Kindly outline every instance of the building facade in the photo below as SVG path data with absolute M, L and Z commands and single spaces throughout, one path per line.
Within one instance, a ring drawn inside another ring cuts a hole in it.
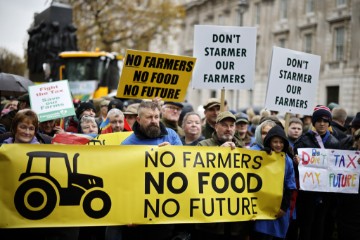
M 354 116 L 360 109 L 360 27 L 360 0 L 247 0 L 188 0 L 183 3 L 185 17 L 178 43 L 181 49 L 178 54 L 193 56 L 194 25 L 248 26 L 257 27 L 257 43 L 256 66 L 253 90 L 226 90 L 225 95 L 229 108 L 237 111 L 251 107 L 249 106 L 260 108 L 264 106 L 272 51 L 272 47 L 276 46 L 309 53 L 321 56 L 321 63 L 316 103 L 325 105 L 334 102 L 345 108 L 350 116 Z M 205 103 L 209 97 L 220 97 L 220 90 L 196 89 L 188 88 L 187 100 L 193 105 L 195 109 Z

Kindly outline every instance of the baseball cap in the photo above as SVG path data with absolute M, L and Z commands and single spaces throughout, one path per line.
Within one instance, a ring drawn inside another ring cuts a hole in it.
M 249 122 L 247 118 L 248 117 L 242 116 L 236 116 L 236 123 L 245 122 L 243 123 L 249 124 Z
M 229 111 L 225 111 L 220 113 L 219 113 L 216 119 L 216 123 L 218 123 L 227 118 L 234 119 L 232 120 L 236 121 L 236 117 Z

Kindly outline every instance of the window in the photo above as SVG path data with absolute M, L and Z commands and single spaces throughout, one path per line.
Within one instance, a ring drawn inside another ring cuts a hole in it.
M 280 40 L 279 38 L 279 47 L 285 48 L 286 43 L 286 39 L 285 38 L 281 38 Z
M 287 0 L 280 0 L 280 19 L 287 19 Z
M 255 6 L 255 10 L 254 19 L 255 17 L 254 22 L 257 26 L 258 25 L 260 24 L 260 3 L 256 3 Z
M 338 6 L 342 6 L 346 5 L 346 0 L 336 0 L 336 5 Z
M 314 0 L 306 0 L 306 6 L 305 10 L 306 8 L 306 13 L 313 13 L 314 11 Z
M 337 27 L 339 28 L 335 28 L 335 59 L 336 61 L 340 61 L 344 59 L 344 50 L 345 38 L 345 28 L 343 27 Z
M 311 53 L 312 51 L 312 40 L 313 38 L 311 33 L 307 34 L 304 35 L 304 40 L 303 51 L 307 53 Z
M 327 105 L 332 102 L 339 103 L 339 86 L 328 86 L 326 92 L 327 90 Z

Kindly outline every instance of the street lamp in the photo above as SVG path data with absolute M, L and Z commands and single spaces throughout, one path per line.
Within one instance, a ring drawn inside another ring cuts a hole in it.
M 249 5 L 247 0 L 238 0 L 237 7 L 238 5 L 239 17 L 239 26 L 243 26 L 244 22 L 243 24 L 243 16 L 246 11 L 247 10 Z
M 249 5 L 247 0 L 238 0 L 237 5 L 239 13 L 239 26 L 243 26 L 244 25 L 243 16 L 244 14 L 247 10 Z M 238 108 L 238 105 L 240 101 L 240 90 L 237 90 L 236 93 L 236 100 L 237 98 L 236 104 L 236 108 Z M 250 100 L 250 103 L 252 103 L 252 100 Z M 250 94 L 251 96 L 251 91 Z

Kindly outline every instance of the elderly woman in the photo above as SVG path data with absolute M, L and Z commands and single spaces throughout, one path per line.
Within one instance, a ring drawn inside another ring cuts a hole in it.
M 91 116 L 82 116 L 80 120 L 80 133 L 89 134 L 97 134 L 99 133 L 99 129 L 95 119 L 95 117 Z
M 205 139 L 201 131 L 201 118 L 199 114 L 195 112 L 189 112 L 184 116 L 182 124 L 182 129 L 184 130 L 185 136 L 184 135 L 181 139 L 183 145 L 192 146 L 196 146 L 198 142 L 199 142 Z

